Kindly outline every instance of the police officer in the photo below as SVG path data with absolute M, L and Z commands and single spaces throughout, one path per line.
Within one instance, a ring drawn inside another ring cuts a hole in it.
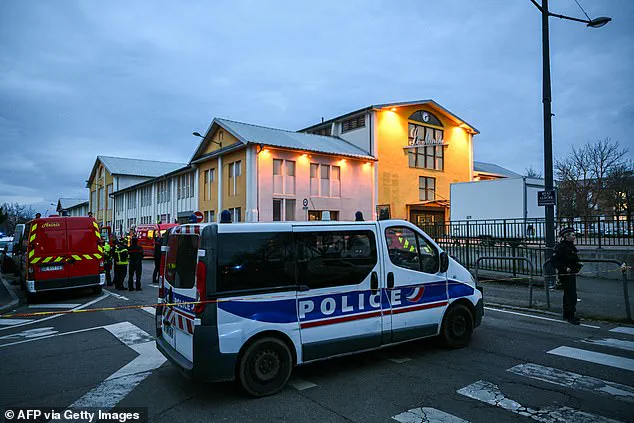
M 153 255 L 154 261 L 154 269 L 152 279 L 152 284 L 158 284 L 159 282 L 160 270 L 161 254 L 161 249 L 162 243 L 161 238 L 157 236 L 154 242 L 154 251 Z
M 128 251 L 127 247 L 122 239 L 117 242 L 114 253 L 115 263 L 115 272 L 114 270 L 115 278 L 115 287 L 117 290 L 121 290 L 125 289 L 123 285 L 128 265 Z
M 221 218 L 219 223 L 232 223 L 232 221 L 231 212 L 228 210 L 223 210 L 221 213 Z
M 577 325 L 580 323 L 580 319 L 575 315 L 577 302 L 576 281 L 576 275 L 580 270 L 582 265 L 577 254 L 578 251 L 574 244 L 575 236 L 575 230 L 571 227 L 566 227 L 560 231 L 561 240 L 555 247 L 551 261 L 557 270 L 559 275 L 559 280 L 562 285 L 564 293 L 563 298 L 563 318 L 570 323 Z
M 142 265 L 143 255 L 143 251 L 142 247 L 138 243 L 138 237 L 131 237 L 131 244 L 128 250 L 130 259 L 129 267 L 128 282 L 128 289 L 131 291 L 135 290 L 133 283 L 133 277 L 136 273 L 136 290 L 140 291 L 142 289 L 141 284 Z
M 111 249 L 110 242 L 107 238 L 104 243 L 103 250 L 104 268 L 107 286 L 112 286 L 113 284 L 111 277 L 112 261 L 112 253 Z

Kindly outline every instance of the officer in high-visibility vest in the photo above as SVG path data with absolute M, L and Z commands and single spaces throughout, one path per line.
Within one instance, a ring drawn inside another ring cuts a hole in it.
M 104 243 L 103 250 L 104 268 L 107 286 L 112 286 L 113 284 L 111 277 L 112 261 L 112 253 L 110 243 L 107 238 Z
M 120 240 L 116 244 L 114 252 L 115 266 L 115 289 L 120 290 L 126 289 L 124 287 L 124 282 L 127 271 L 127 267 L 129 262 L 129 256 L 127 247 L 124 241 Z

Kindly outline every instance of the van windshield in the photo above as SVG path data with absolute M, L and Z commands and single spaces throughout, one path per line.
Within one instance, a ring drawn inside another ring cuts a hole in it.
M 168 251 L 166 259 L 166 272 L 165 277 L 169 284 L 176 288 L 191 289 L 194 285 L 197 262 L 199 242 L 199 235 L 191 234 L 179 234 L 168 237 Z

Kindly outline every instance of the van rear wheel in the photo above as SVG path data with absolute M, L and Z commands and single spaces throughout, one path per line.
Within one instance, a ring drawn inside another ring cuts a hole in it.
M 266 337 L 256 341 L 247 348 L 242 357 L 239 364 L 238 375 L 241 386 L 248 394 L 259 397 L 275 394 L 284 387 L 290 376 L 292 371 L 293 360 L 290 350 L 284 342 L 276 338 Z
M 444 344 L 450 348 L 462 348 L 468 344 L 472 335 L 474 324 L 472 315 L 468 308 L 462 304 L 455 304 L 448 309 L 443 320 L 441 331 L 441 337 Z

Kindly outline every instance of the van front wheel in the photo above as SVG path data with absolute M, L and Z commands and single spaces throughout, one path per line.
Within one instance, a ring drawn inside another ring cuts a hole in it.
M 239 364 L 238 374 L 241 386 L 249 394 L 258 397 L 270 395 L 274 394 L 283 388 L 291 375 L 293 362 L 291 352 L 284 342 L 276 338 L 268 337 L 257 340 L 251 344 L 244 353 Z
M 450 307 L 447 311 L 443 320 L 441 331 L 441 337 L 445 345 L 450 348 L 462 348 L 468 344 L 472 335 L 474 325 L 472 316 L 468 308 L 465 305 L 457 304 Z

